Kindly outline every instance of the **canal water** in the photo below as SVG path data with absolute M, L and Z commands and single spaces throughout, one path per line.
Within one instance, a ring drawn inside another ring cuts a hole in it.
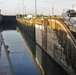
M 9 25 L 3 28 L 1 29 L 3 29 L 2 33 L 5 43 L 5 44 L 9 46 L 9 51 L 10 51 L 9 55 L 14 71 L 16 75 L 68 75 L 63 69 L 52 60 L 52 58 L 51 58 L 37 45 L 30 39 L 24 31 L 24 30 L 18 27 L 19 26 L 12 25 L 14 26 Z

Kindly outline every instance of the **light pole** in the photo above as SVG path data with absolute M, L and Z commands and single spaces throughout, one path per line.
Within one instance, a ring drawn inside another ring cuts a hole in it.
M 51 2 L 51 15 L 53 18 L 54 14 L 54 4 L 53 0 L 49 0 L 48 3 L 50 4 Z
M 20 2 L 19 4 L 19 15 L 20 13 Z
M 24 6 L 25 8 L 25 16 L 26 14 L 26 5 Z
M 22 4 L 23 14 L 24 16 L 24 0 L 22 0 Z
M 35 0 L 35 18 L 37 14 L 37 1 Z
M 54 3 L 52 3 L 52 18 L 54 15 Z
M 75 5 L 74 3 L 72 6 L 72 10 Z

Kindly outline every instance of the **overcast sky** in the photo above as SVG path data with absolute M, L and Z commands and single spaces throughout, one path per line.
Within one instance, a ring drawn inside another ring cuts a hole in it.
M 0 8 L 2 12 L 1 13 L 5 15 L 14 15 L 18 13 L 18 14 L 21 13 L 22 15 L 23 11 L 25 14 L 25 6 L 26 8 L 26 13 L 30 14 L 34 14 L 35 12 L 35 0 L 23 0 L 25 1 L 21 0 L 0 0 Z M 61 15 L 62 14 L 62 10 L 65 9 L 71 9 L 73 4 L 75 9 L 76 7 L 76 0 L 36 0 L 37 2 L 37 14 L 41 14 L 52 15 L 52 5 L 54 8 L 54 14 Z M 23 8 L 23 1 L 24 3 L 24 11 Z

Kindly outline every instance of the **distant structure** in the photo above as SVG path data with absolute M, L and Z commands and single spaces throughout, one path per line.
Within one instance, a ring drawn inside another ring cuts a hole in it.
M 0 10 L 0 15 L 1 13 L 1 8 Z

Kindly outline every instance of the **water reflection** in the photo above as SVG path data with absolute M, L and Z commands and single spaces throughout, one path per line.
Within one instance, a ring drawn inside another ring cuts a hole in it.
M 1 51 L 3 40 L 2 33 L 0 29 L 0 59 L 1 57 Z
M 14 70 L 16 74 L 17 75 L 69 75 L 64 71 L 63 70 L 63 69 L 58 66 L 57 65 L 42 49 L 43 48 L 41 48 L 32 41 L 25 33 L 23 29 L 17 27 L 16 29 L 16 26 L 18 25 L 11 25 L 11 26 L 7 24 L 9 26 L 3 26 L 3 34 L 2 32 L 5 42 L 5 43 L 9 45 L 9 49 L 10 53 L 9 55 L 14 68 Z M 21 32 L 22 38 L 20 35 Z
M 40 73 L 35 64 L 31 56 L 29 51 L 30 51 L 28 47 L 21 36 L 20 33 L 15 30 L 7 30 L 9 31 L 6 30 L 2 32 L 4 39 L 6 44 L 8 44 L 10 52 L 10 54 L 9 54 L 13 67 L 16 74 L 17 75 L 40 75 Z
M 24 39 L 26 44 L 27 44 L 32 54 L 34 60 L 36 64 L 37 64 L 40 71 L 42 75 L 68 75 L 59 65 L 54 62 L 56 61 L 52 61 L 54 60 L 48 56 L 42 49 L 41 47 L 40 49 L 40 46 L 34 43 L 24 32 L 21 28 L 19 28 L 20 32 Z

